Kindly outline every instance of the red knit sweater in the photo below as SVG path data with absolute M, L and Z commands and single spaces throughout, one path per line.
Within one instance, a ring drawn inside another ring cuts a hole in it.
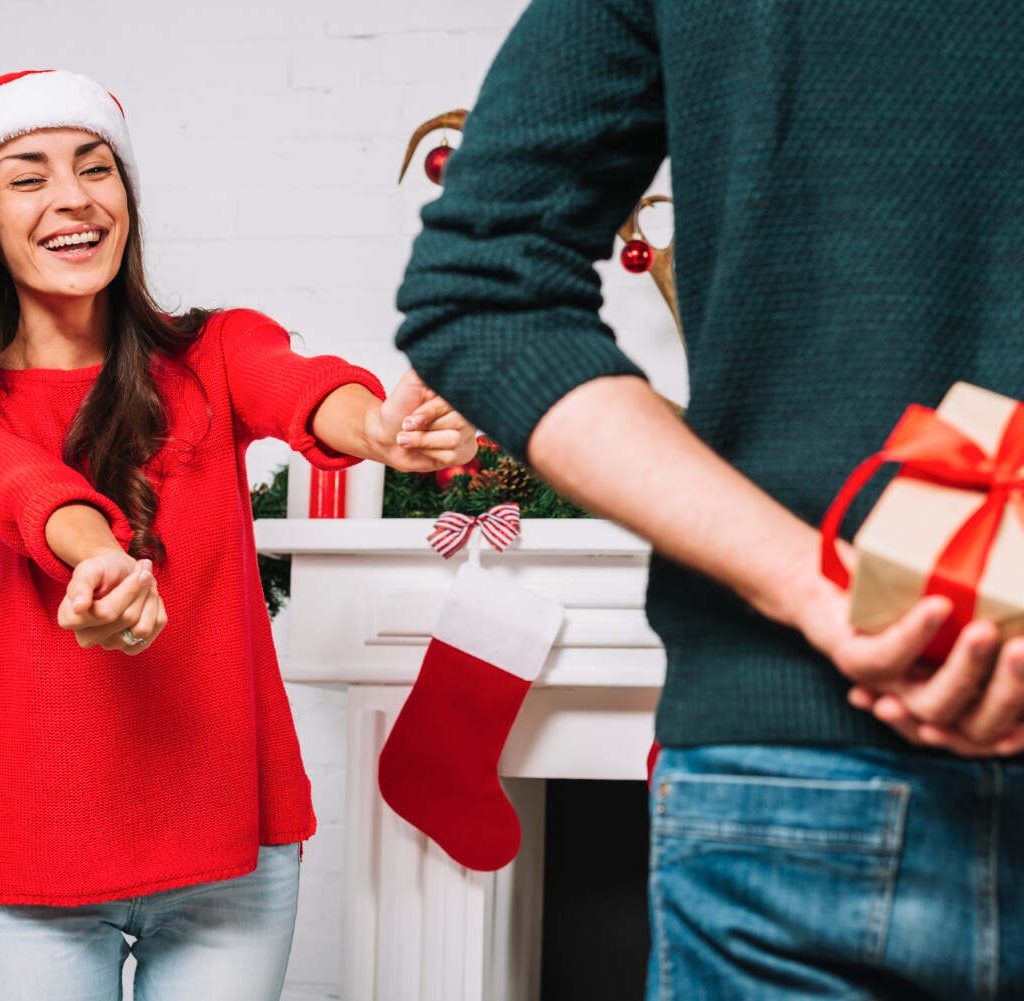
M 304 358 L 291 351 L 287 332 L 259 312 L 234 310 L 215 315 L 179 362 L 154 360 L 154 374 L 169 415 L 169 440 L 147 469 L 161 501 L 155 527 L 166 544 L 169 559 L 155 569 L 169 624 L 150 649 L 133 658 L 98 648 L 83 650 L 55 619 L 71 571 L 47 549 L 43 531 L 50 512 L 71 499 L 89 500 L 106 511 L 118 538 L 126 543 L 131 533 L 122 513 L 59 460 L 67 428 L 101 369 L 0 371 L 0 578 L 2 584 L 0 664 L 0 904 L 78 905 L 241 875 L 255 868 L 258 846 L 305 840 L 316 830 L 309 787 L 274 649 L 257 569 L 244 454 L 252 440 L 270 436 L 282 439 L 320 468 L 343 468 L 358 460 L 326 450 L 309 432 L 310 417 L 320 401 L 340 384 L 361 383 L 383 399 L 383 389 L 373 374 L 333 357 Z

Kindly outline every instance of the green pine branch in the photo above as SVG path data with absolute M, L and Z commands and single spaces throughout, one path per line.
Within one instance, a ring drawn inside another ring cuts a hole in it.
M 272 620 L 290 597 L 290 581 L 291 559 L 290 553 L 279 557 L 258 554 L 258 565 L 264 597 Z M 287 497 L 288 467 L 286 463 L 276 469 L 270 483 L 261 483 L 250 491 L 253 518 L 285 518 L 287 514 Z
M 446 490 L 439 489 L 434 474 L 403 473 L 390 468 L 386 468 L 383 507 L 383 516 L 387 518 L 433 518 L 449 510 L 475 516 L 500 503 L 518 502 L 522 518 L 577 518 L 590 516 L 585 510 L 560 495 L 518 462 L 526 485 L 512 491 L 495 485 L 471 488 L 469 475 L 455 475 Z M 511 457 L 500 449 L 481 447 L 477 456 L 482 470 L 496 470 L 503 459 L 507 463 Z

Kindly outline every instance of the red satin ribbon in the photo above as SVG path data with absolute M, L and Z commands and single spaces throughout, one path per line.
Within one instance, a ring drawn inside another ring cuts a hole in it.
M 887 439 L 883 449 L 860 464 L 849 477 L 825 515 L 822 525 L 821 565 L 823 574 L 845 590 L 851 578 L 837 551 L 836 540 L 841 521 L 852 500 L 884 462 L 902 463 L 900 474 L 953 488 L 986 492 L 985 502 L 965 521 L 939 555 L 923 594 L 943 594 L 953 601 L 953 611 L 923 655 L 938 662 L 946 658 L 961 628 L 973 619 L 978 586 L 1008 503 L 1012 504 L 1024 522 L 1024 477 L 1020 474 L 1024 459 L 1024 404 L 1017 403 L 994 456 L 987 455 L 975 442 L 939 417 L 933 410 L 915 404 L 909 407 Z

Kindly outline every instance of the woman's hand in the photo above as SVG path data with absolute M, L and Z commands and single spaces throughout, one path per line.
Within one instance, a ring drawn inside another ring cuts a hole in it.
M 366 434 L 379 452 L 382 461 L 396 469 L 407 472 L 431 472 L 454 465 L 465 464 L 477 453 L 476 428 L 419 379 L 418 375 L 411 368 L 402 377 L 389 397 L 379 408 L 368 411 Z
M 80 646 L 84 648 L 99 646 L 108 650 L 118 650 L 131 656 L 146 651 L 167 624 L 167 616 L 152 573 L 152 562 L 147 560 L 136 561 L 119 548 L 112 548 L 82 560 L 75 568 L 65 596 L 58 609 L 58 624 L 63 628 L 73 631 Z

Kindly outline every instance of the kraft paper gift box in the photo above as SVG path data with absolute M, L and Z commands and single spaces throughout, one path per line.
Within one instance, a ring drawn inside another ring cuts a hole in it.
M 1024 404 L 964 382 L 952 386 L 935 412 L 923 407 L 910 407 L 879 453 L 854 472 L 823 524 L 823 571 L 837 583 L 846 584 L 837 556 L 830 565 L 829 549 L 842 514 L 854 494 L 885 460 L 903 463 L 899 473 L 887 487 L 853 539 L 857 560 L 851 595 L 851 623 L 860 630 L 877 633 L 899 619 L 926 593 L 945 593 L 954 600 L 954 612 L 925 656 L 943 660 L 961 627 L 976 617 L 996 621 L 1004 638 L 1024 632 L 1024 419 Z

